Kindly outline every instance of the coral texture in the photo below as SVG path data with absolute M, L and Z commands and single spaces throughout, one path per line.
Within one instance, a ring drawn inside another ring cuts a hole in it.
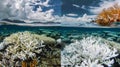
M 101 25 L 106 26 L 108 26 L 115 22 L 120 22 L 120 5 L 117 4 L 113 5 L 113 6 L 106 9 L 102 9 L 104 10 L 97 16 L 97 18 L 96 22 Z
M 61 63 L 63 67 L 67 65 L 69 65 L 73 67 L 104 67 L 103 64 L 108 65 L 106 66 L 110 66 L 114 63 L 114 59 L 111 58 L 118 56 L 117 51 L 115 48 L 110 48 L 107 43 L 102 40 L 102 38 L 90 36 L 91 37 L 83 38 L 82 40 L 78 41 L 75 42 L 70 44 L 64 48 L 64 49 L 61 53 L 61 62 L 63 63 Z
M 19 61 L 25 61 L 31 59 L 38 58 L 37 55 L 38 53 L 39 55 L 42 51 L 42 48 L 46 45 L 43 45 L 43 41 L 39 39 L 39 36 L 40 35 L 29 33 L 31 32 L 26 31 L 24 32 L 20 32 L 12 34 L 4 39 L 3 41 L 5 46 L 6 45 L 5 51 L 1 54 L 3 54 L 2 58 L 3 57 L 1 61 L 0 60 L 0 65 L 7 67 L 14 66 L 18 66 L 22 63 Z M 38 37 L 36 37 L 37 35 Z M 6 66 L 7 65 L 9 66 Z

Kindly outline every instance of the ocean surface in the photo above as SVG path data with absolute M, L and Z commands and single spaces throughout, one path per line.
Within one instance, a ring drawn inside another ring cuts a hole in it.
M 103 38 L 107 38 L 111 37 L 115 38 L 113 37 L 118 37 L 119 39 L 120 35 L 120 28 L 104 28 L 100 27 L 96 28 L 86 27 L 63 27 L 55 26 L 57 27 L 53 26 L 54 27 L 50 26 L 46 27 L 48 26 L 43 27 L 45 26 L 40 27 L 36 26 L 38 27 L 35 27 L 31 26 L 33 27 L 29 26 L 23 26 L 9 25 L 1 25 L 0 28 L 0 35 L 5 36 L 7 36 L 13 33 L 27 31 L 29 31 L 40 34 L 47 34 L 49 36 L 48 32 L 49 33 L 51 34 L 49 35 L 55 34 L 59 34 L 60 37 L 67 38 L 70 36 L 74 36 L 73 37 L 78 35 L 78 39 L 80 35 L 81 38 L 83 33 L 84 35 L 88 36 L 87 35 L 91 36 L 95 35 L 96 36 L 102 36 Z M 58 35 L 54 36 L 55 37 Z M 104 37 L 103 36 L 104 34 Z
M 77 30 L 78 32 L 82 31 L 80 32 L 88 32 L 86 31 L 91 32 L 104 31 L 111 31 L 116 32 L 120 32 L 120 28 L 105 28 L 99 27 L 95 28 L 89 27 L 61 27 L 57 26 L 59 27 L 55 26 L 57 27 L 53 26 L 54 27 L 50 26 L 46 27 L 48 26 L 43 27 L 45 26 L 39 27 L 41 26 L 37 27 L 39 26 L 35 27 L 31 26 L 33 27 L 30 26 L 23 26 L 9 25 L 1 25 L 0 28 L 0 32 L 5 32 L 10 31 L 8 32 L 17 31 L 27 31 L 25 30 L 31 31 L 35 31 L 36 29 L 36 31 L 41 29 L 48 30 L 61 31 L 62 32 L 66 31 L 71 32 L 69 31 Z M 73 31 L 73 33 L 74 33 L 74 32 Z

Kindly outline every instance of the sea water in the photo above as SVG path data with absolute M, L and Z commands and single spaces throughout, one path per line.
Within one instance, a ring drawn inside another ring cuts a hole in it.
M 15 33 L 20 32 L 28 31 L 36 34 L 43 35 L 53 38 L 56 40 L 60 41 L 63 43 L 58 46 L 56 46 L 58 50 L 59 48 L 61 52 L 63 49 L 64 51 L 65 46 L 70 44 L 74 42 L 76 40 L 82 40 L 84 38 L 92 36 L 95 37 L 100 37 L 106 39 L 104 40 L 112 41 L 118 43 L 120 43 L 120 28 L 104 28 L 100 27 L 99 29 L 99 27 L 95 28 L 94 26 L 94 28 L 90 27 L 67 27 L 53 26 L 54 27 L 50 26 L 46 27 L 48 26 L 43 27 L 45 26 L 25 26 L 9 25 L 1 25 L 0 28 L 0 42 L 2 42 L 5 38 L 10 36 L 10 35 Z M 114 66 L 115 67 L 115 65 L 119 66 L 119 65 L 116 61 L 116 65 L 115 63 Z M 59 56 L 59 60 L 63 57 L 61 55 L 61 58 Z M 49 49 L 48 47 L 45 48 Z M 61 54 L 60 52 L 59 54 Z

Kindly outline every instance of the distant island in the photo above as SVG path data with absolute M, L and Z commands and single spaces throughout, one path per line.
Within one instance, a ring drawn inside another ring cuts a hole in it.
M 4 19 L 0 21 L 0 25 L 12 25 L 25 26 L 60 26 L 60 22 L 36 22 L 26 23 L 25 21 L 17 20 Z

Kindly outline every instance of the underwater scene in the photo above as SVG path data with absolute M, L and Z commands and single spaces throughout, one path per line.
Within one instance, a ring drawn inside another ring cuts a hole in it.
M 119 67 L 120 65 L 120 52 L 119 54 L 120 48 L 120 28 L 93 28 L 73 27 L 35 27 L 25 26 L 7 25 L 3 25 L 1 26 L 0 27 L 0 56 L 1 60 L 0 61 L 0 65 L 3 67 L 9 67 L 13 66 L 18 67 Z
M 0 67 L 120 67 L 120 0 L 0 0 Z
M 60 45 L 61 47 L 61 42 L 59 42 L 58 38 L 59 40 L 60 36 L 60 32 L 59 34 L 58 31 L 54 31 L 54 30 L 48 28 L 34 27 L 17 26 L 12 26 L 8 25 L 6 26 L 0 26 L 0 66 L 3 67 L 60 67 L 61 65 L 61 61 L 60 63 L 61 57 L 60 59 L 61 55 L 60 57 L 61 50 Z M 58 43 L 57 41 L 58 40 Z

